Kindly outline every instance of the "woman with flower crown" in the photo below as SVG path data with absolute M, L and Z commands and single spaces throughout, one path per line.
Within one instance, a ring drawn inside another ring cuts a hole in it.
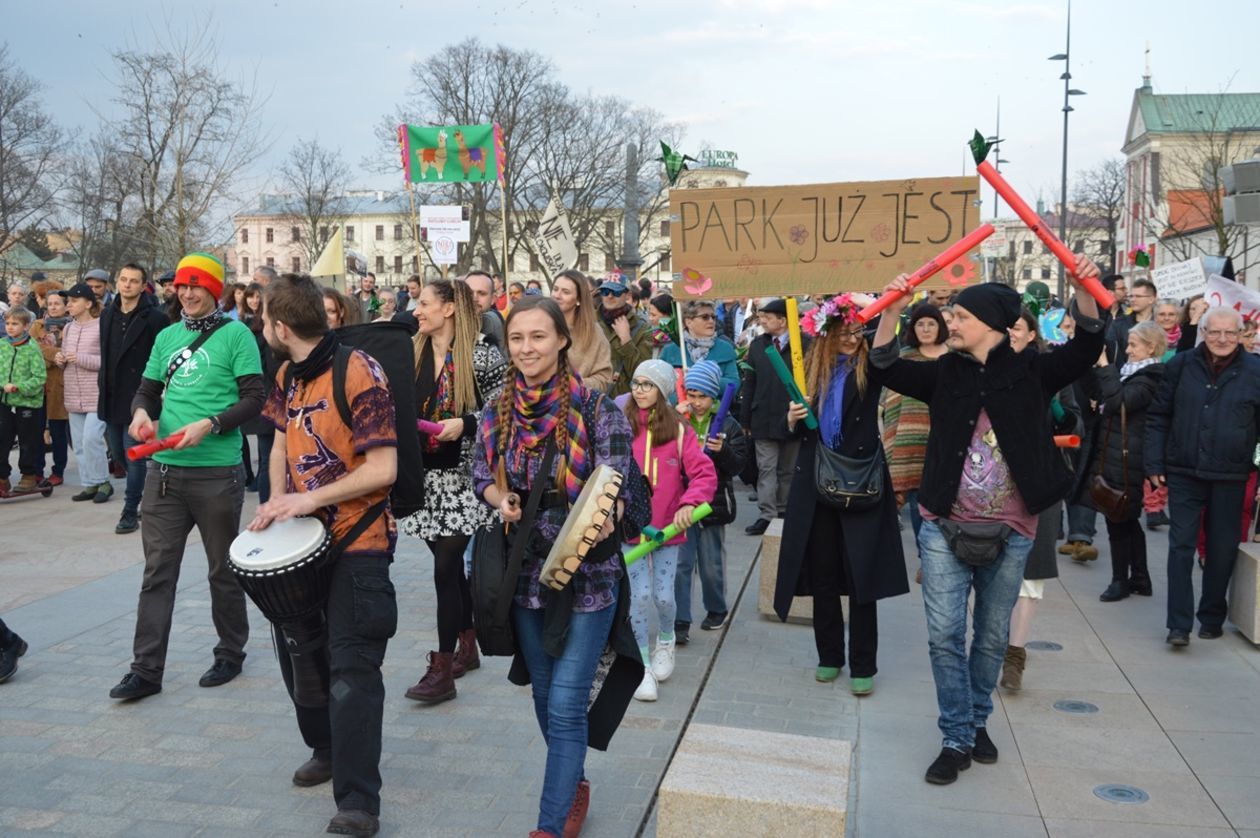
M 868 364 L 868 344 L 856 315 L 860 307 L 847 293 L 830 299 L 802 316 L 801 329 L 814 339 L 806 357 L 807 398 L 818 421 L 817 431 L 805 428 L 806 405 L 791 403 L 787 416 L 788 427 L 802 441 L 787 505 L 775 593 L 775 610 L 786 621 L 793 596 L 813 596 L 813 625 L 818 655 L 817 682 L 833 682 L 848 661 L 851 691 L 860 696 L 872 693 L 878 641 L 876 600 L 908 593 L 909 588 L 897 518 L 897 509 L 879 435 L 880 373 Z M 878 457 L 877 467 L 882 471 L 882 494 L 876 506 L 859 511 L 836 508 L 818 497 L 814 463 L 821 445 L 857 462 L 867 463 Z M 845 625 L 840 596 L 849 597 L 849 636 L 846 659 Z

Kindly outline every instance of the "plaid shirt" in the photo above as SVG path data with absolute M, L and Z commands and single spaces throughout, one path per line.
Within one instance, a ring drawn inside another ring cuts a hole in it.
M 643 479 L 632 452 L 633 437 L 626 417 L 605 395 L 588 391 L 580 409 L 586 424 L 590 448 L 594 455 L 592 465 L 607 465 L 623 475 L 621 498 L 626 505 L 622 526 L 626 537 L 633 537 L 650 519 L 650 504 Z M 548 589 L 539 582 L 541 568 L 568 515 L 568 509 L 552 507 L 540 511 L 527 545 L 515 597 L 517 606 L 538 610 L 545 606 Z M 590 560 L 583 564 L 571 583 L 575 594 L 574 613 L 584 613 L 602 610 L 614 602 L 614 589 L 624 570 L 623 558 L 618 550 L 602 560 Z M 514 449 L 506 453 L 506 470 L 509 486 L 524 498 L 534 484 L 542 465 L 545 446 L 534 450 Z M 477 495 L 481 498 L 493 479 L 485 454 L 483 438 L 479 433 L 473 460 L 472 476 Z M 497 421 L 496 411 L 486 410 L 482 422 L 488 426 Z M 554 485 L 558 456 L 547 480 Z M 514 527 L 508 541 L 518 533 Z M 615 543 L 616 535 L 609 538 Z

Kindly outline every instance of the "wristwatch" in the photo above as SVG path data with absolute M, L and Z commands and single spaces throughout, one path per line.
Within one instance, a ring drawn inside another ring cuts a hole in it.
M 223 429 L 217 416 L 210 416 L 209 420 L 211 424 L 211 428 L 210 433 L 214 435 L 222 435 Z

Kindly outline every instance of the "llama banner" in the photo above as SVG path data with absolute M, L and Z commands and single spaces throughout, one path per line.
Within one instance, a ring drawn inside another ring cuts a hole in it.
M 405 178 L 408 183 L 494 182 L 500 179 L 499 146 L 495 124 L 435 127 L 411 125 L 399 125 L 398 135 Z
M 676 297 L 735 297 L 879 290 L 896 274 L 912 272 L 980 225 L 977 176 L 794 186 L 673 189 L 670 193 L 670 226 Z M 960 286 L 977 281 L 976 263 L 966 254 L 926 283 L 926 287 Z

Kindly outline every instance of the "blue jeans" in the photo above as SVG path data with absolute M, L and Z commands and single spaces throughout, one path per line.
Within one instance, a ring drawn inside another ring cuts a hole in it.
M 993 706 L 991 694 L 997 682 L 1008 640 L 1010 615 L 1019 593 L 1032 540 L 1020 534 L 1012 532 L 1000 556 L 986 567 L 972 567 L 955 557 L 935 521 L 925 520 L 917 540 L 923 569 L 923 593 L 929 637 L 929 649 L 940 714 L 938 722 L 944 746 L 968 752 L 974 745 L 976 729 L 985 727 Z M 968 598 L 973 586 L 975 591 L 972 643 L 969 656 L 966 647 Z
M 728 610 L 725 595 L 725 584 L 724 525 L 703 527 L 698 524 L 690 526 L 686 533 L 687 540 L 680 549 L 675 580 L 676 622 L 691 625 L 691 612 L 693 569 L 698 567 L 702 590 L 702 599 L 706 612 L 716 614 L 726 614 Z
M 126 456 L 126 448 L 139 444 L 127 432 L 127 425 L 111 422 L 106 424 L 106 439 L 111 457 L 116 464 L 125 465 L 127 473 L 124 497 L 124 509 L 138 511 L 142 499 L 144 483 L 146 478 L 147 459 L 131 460 Z
M 919 507 L 918 496 L 918 489 L 907 491 L 905 505 L 909 511 L 909 515 L 913 533 L 917 540 L 923 522 L 922 514 Z
M 1086 544 L 1091 544 L 1096 533 L 1096 527 L 1097 511 L 1091 507 L 1081 504 L 1068 504 L 1067 509 L 1068 533 L 1066 540 L 1082 542 Z
M 616 610 L 615 604 L 596 612 L 572 614 L 562 657 L 554 658 L 543 647 L 544 611 L 512 607 L 512 616 L 518 644 L 530 675 L 536 715 L 548 750 L 537 829 L 561 836 L 579 782 L 583 777 L 588 738 L 587 703 L 601 653 L 608 642 Z

